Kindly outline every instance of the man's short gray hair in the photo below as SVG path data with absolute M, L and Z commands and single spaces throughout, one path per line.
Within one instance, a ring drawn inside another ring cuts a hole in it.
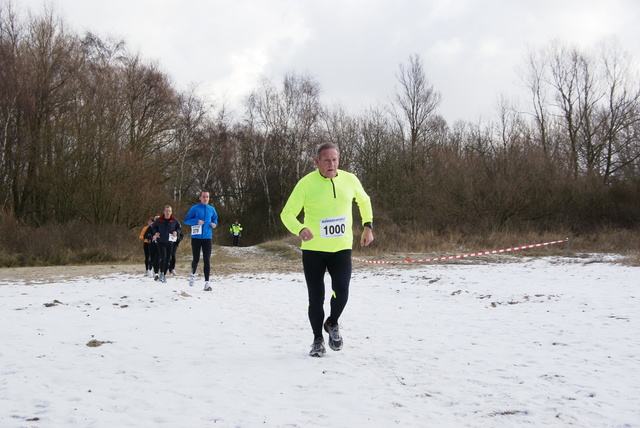
M 319 159 L 322 152 L 323 151 L 327 149 L 334 149 L 338 152 L 338 157 L 340 153 L 337 145 L 331 142 L 327 142 L 319 145 L 316 152 L 316 157 Z

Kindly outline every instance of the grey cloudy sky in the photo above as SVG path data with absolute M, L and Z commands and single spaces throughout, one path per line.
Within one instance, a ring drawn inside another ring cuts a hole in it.
M 410 54 L 420 54 L 427 77 L 443 97 L 439 112 L 449 121 L 493 117 L 498 96 L 520 97 L 524 94 L 515 68 L 523 64 L 528 47 L 539 48 L 556 39 L 593 51 L 602 40 L 613 37 L 638 61 L 640 57 L 640 1 L 635 0 L 225 0 L 49 0 L 58 14 L 76 32 L 92 31 L 103 37 L 112 36 L 124 39 L 132 51 L 139 51 L 143 58 L 156 61 L 182 91 L 196 83 L 202 95 L 234 106 L 266 77 L 278 83 L 287 71 L 311 75 L 322 87 L 322 100 L 328 104 L 340 103 L 355 112 L 389 100 L 395 92 L 399 64 L 407 64 Z M 17 0 L 16 5 L 23 10 L 42 11 L 43 0 Z

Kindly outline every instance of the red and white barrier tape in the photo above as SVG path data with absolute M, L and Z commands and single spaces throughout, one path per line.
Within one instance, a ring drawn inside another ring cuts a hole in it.
M 488 251 L 462 255 L 450 256 L 427 259 L 418 259 L 414 260 L 410 259 L 406 259 L 403 261 L 376 261 L 361 259 L 353 257 L 351 258 L 354 260 L 367 263 L 380 264 L 391 264 L 406 263 L 423 262 L 438 261 L 471 257 L 485 255 L 502 253 L 545 246 L 561 243 L 570 241 L 567 237 L 566 239 L 548 242 L 505 249 Z

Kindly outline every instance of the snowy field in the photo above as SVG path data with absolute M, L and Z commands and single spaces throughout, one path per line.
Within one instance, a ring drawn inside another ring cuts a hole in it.
M 555 427 L 640 427 L 640 268 L 622 265 L 602 257 L 578 258 L 549 257 L 516 259 L 505 256 L 489 263 L 477 260 L 461 264 L 437 264 L 372 266 L 354 271 L 349 303 L 341 320 L 345 349 L 315 359 L 308 356 L 312 337 L 306 314 L 306 288 L 301 274 L 242 274 L 214 277 L 214 292 L 202 292 L 202 281 L 190 289 L 184 276 L 170 278 L 166 285 L 145 277 L 118 273 L 98 278 L 82 277 L 38 283 L 0 279 L 0 427 L 14 427 L 478 427 L 548 426 Z

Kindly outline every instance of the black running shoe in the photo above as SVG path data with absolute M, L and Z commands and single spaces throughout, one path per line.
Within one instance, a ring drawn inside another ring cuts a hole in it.
M 328 339 L 328 343 L 330 348 L 335 351 L 339 351 L 343 348 L 343 343 L 338 324 L 330 325 L 327 320 L 324 324 L 324 329 L 328 334 L 329 338 Z
M 309 353 L 310 356 L 315 357 L 322 357 L 326 352 L 326 350 L 324 344 L 324 339 L 322 338 L 316 338 L 313 343 L 311 351 Z

